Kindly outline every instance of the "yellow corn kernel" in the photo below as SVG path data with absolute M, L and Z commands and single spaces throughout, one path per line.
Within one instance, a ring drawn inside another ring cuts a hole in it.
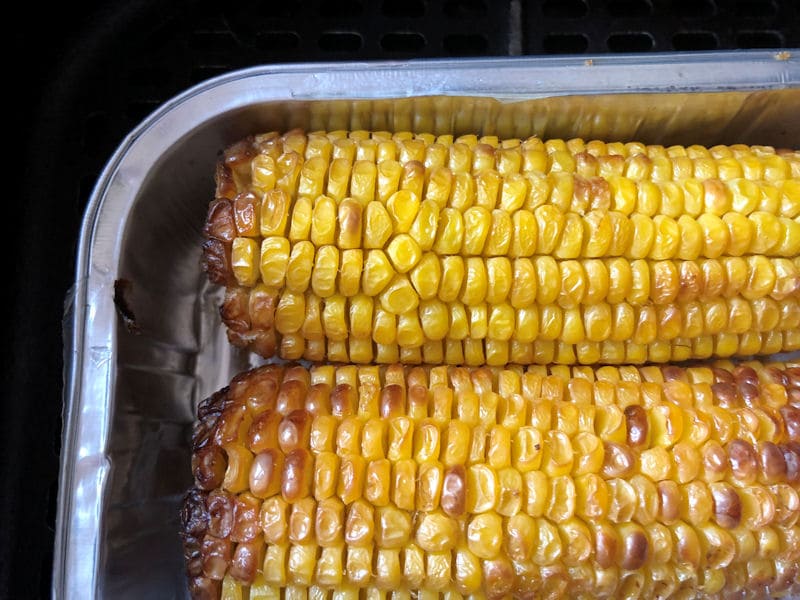
M 583 219 L 578 215 L 574 213 L 567 213 L 565 216 L 564 225 L 558 245 L 553 252 L 553 256 L 564 259 L 569 258 L 576 258 L 580 256 L 583 247 L 584 235 L 584 230 Z
M 369 462 L 366 468 L 364 479 L 364 498 L 373 506 L 380 507 L 388 505 L 390 498 L 391 462 L 386 459 L 377 459 Z
M 555 172 L 551 171 L 549 177 L 552 187 L 550 198 L 552 205 L 565 214 L 569 209 L 575 196 L 574 189 L 574 178 L 570 173 L 557 171 Z
M 346 198 L 338 205 L 338 229 L 337 244 L 340 249 L 345 249 L 360 248 L 362 237 L 362 229 L 363 209 L 361 204 L 357 201 L 351 198 Z
M 422 550 L 428 553 L 436 553 L 451 550 L 455 545 L 458 539 L 458 525 L 456 521 L 442 512 L 437 511 L 424 513 L 421 517 L 416 530 L 416 542 Z
M 548 431 L 545 440 L 544 449 L 542 457 L 542 468 L 549 477 L 555 477 L 568 474 L 572 469 L 574 459 L 574 455 L 571 443 L 568 437 L 563 432 L 557 431 Z
M 305 319 L 305 296 L 291 292 L 286 292 L 281 296 L 275 313 L 276 329 L 279 333 L 285 335 L 298 332 L 301 328 Z
M 396 588 L 400 585 L 402 578 L 399 550 L 395 549 L 379 549 L 375 558 L 374 575 L 375 585 L 383 589 L 391 589 Z
M 335 240 L 337 217 L 337 207 L 335 202 L 332 198 L 325 196 L 319 196 L 315 202 L 311 220 L 310 240 L 318 247 L 328 244 L 334 244 Z
M 444 302 L 451 302 L 457 299 L 460 293 L 465 272 L 463 259 L 458 256 L 449 256 L 442 258 L 440 263 L 441 267 L 440 273 L 441 281 L 438 285 L 438 291 L 439 299 Z M 433 273 L 437 272 L 436 267 L 431 266 L 430 269 Z M 419 279 L 424 276 L 426 272 L 420 272 L 418 275 Z M 421 266 L 426 259 L 424 257 L 418 266 Z M 417 271 L 416 269 L 412 274 L 412 281 Z M 423 284 L 418 284 L 420 288 L 425 287 Z
M 542 307 L 546 307 L 554 304 L 561 290 L 560 279 L 560 268 L 557 262 L 551 256 L 538 256 L 533 260 L 533 264 L 537 278 L 537 285 L 536 302 Z
M 234 275 L 238 284 L 247 287 L 252 287 L 257 283 L 259 276 L 259 270 L 256 269 L 256 257 L 259 251 L 258 244 L 254 239 L 243 237 L 238 237 L 233 240 L 231 255 L 231 264 Z
M 341 294 L 348 297 L 354 296 L 360 292 L 362 271 L 364 263 L 362 249 L 348 249 L 341 252 L 341 261 L 338 285 L 338 289 Z
M 582 315 L 580 309 L 576 308 L 571 308 L 563 311 L 563 323 L 560 337 L 564 344 L 572 345 L 582 341 L 586 338 Z
M 491 227 L 483 249 L 484 256 L 504 256 L 508 254 L 511 242 L 513 227 L 513 222 L 510 214 L 500 209 L 496 209 L 491 212 L 492 222 Z
M 472 175 L 466 172 L 459 172 L 458 169 L 454 169 L 454 174 L 448 206 L 458 210 L 464 210 L 472 206 L 475 201 L 476 190 L 475 180 Z M 453 146 L 454 150 L 458 145 Z
M 647 304 L 651 296 L 653 287 L 656 282 L 651 281 L 651 275 L 650 266 L 647 261 L 641 260 L 635 260 L 630 263 L 631 285 L 626 298 L 627 302 L 635 306 L 641 306 Z
M 460 299 L 466 306 L 474 306 L 479 304 L 485 300 L 487 292 L 487 279 L 486 264 L 483 258 L 475 257 L 471 257 L 466 259 L 466 271 L 464 284 Z
M 429 300 L 436 297 L 439 290 L 439 285 L 442 278 L 442 267 L 438 257 L 432 253 L 425 253 L 411 271 L 410 276 L 413 285 L 421 300 Z
M 438 255 L 443 256 L 457 254 L 460 252 L 463 244 L 465 226 L 462 213 L 453 208 L 444 208 L 440 214 L 439 227 L 433 249 Z
M 680 229 L 680 241 L 675 257 L 685 260 L 696 260 L 700 255 L 703 250 L 704 238 L 704 231 L 700 223 L 696 220 L 684 214 L 679 217 L 677 222 Z
M 487 331 L 488 337 L 498 341 L 505 341 L 510 339 L 514 333 L 515 319 L 515 313 L 512 307 L 508 304 L 504 303 L 499 305 L 492 306 L 488 318 L 488 326 Z
M 364 222 L 363 243 L 365 249 L 383 248 L 391 236 L 393 231 L 393 224 L 392 219 L 385 206 L 380 202 L 375 201 L 368 203 L 364 211 Z
M 404 510 L 413 510 L 415 502 L 415 489 L 416 467 L 415 461 L 408 459 L 402 459 L 393 464 L 392 483 L 392 500 L 397 507 Z
M 391 195 L 386 202 L 386 209 L 389 214 L 393 224 L 395 233 L 407 233 L 410 229 L 416 217 L 420 207 L 420 201 L 419 196 L 408 190 L 400 190 Z
M 423 331 L 417 311 L 412 310 L 398 315 L 397 328 L 397 343 L 404 347 L 417 347 L 422 345 L 425 340 L 425 335 Z
M 424 584 L 425 572 L 425 552 L 417 544 L 411 543 L 402 550 L 403 554 L 403 572 L 404 582 L 409 586 L 413 588 L 422 588 Z M 393 596 L 399 596 L 398 592 L 394 591 Z M 410 594 L 407 599 L 410 600 Z
M 260 268 L 261 278 L 264 284 L 269 286 L 276 287 L 282 286 L 285 278 L 290 249 L 288 239 L 280 237 L 267 237 L 262 242 L 261 247 Z
M 573 466 L 572 474 L 578 476 L 589 473 L 599 472 L 603 464 L 604 450 L 603 445 L 599 437 L 595 435 L 594 436 L 593 429 L 581 431 L 575 435 L 572 441 L 574 447 L 577 453 L 578 457 Z
M 395 272 L 389 259 L 382 250 L 375 249 L 367 252 L 366 260 L 364 264 L 361 284 L 362 290 L 366 295 L 374 297 L 381 293 L 395 276 Z
M 534 212 L 536 219 L 539 234 L 537 240 L 536 255 L 548 256 L 553 253 L 559 242 L 565 225 L 565 215 L 552 205 L 544 205 L 536 208 Z
M 447 337 L 453 341 L 459 341 L 464 339 L 469 336 L 470 323 L 464 305 L 459 302 L 453 302 L 448 305 L 449 315 L 449 319 Z M 431 323 L 431 326 L 438 326 L 438 323 Z M 457 363 L 449 363 L 452 364 L 459 364 Z
M 571 518 L 575 511 L 575 499 L 576 493 L 574 482 L 570 476 L 558 476 L 550 478 L 549 482 L 548 497 L 548 504 L 545 514 L 550 520 L 559 523 Z
M 403 171 L 402 164 L 387 156 L 386 158 L 378 163 L 377 178 L 377 187 L 378 199 L 383 205 L 387 202 L 389 197 L 399 189 L 400 181 Z M 387 152 L 390 148 L 394 148 L 394 144 L 381 144 L 380 152 Z
M 379 295 L 380 302 L 383 309 L 393 314 L 401 314 L 416 310 L 419 304 L 419 297 L 407 277 L 400 275 L 395 275 L 389 284 L 383 290 Z M 365 278 L 366 276 L 366 266 L 365 268 Z
M 536 521 L 536 536 L 532 558 L 533 562 L 539 565 L 548 565 L 558 560 L 562 555 L 563 551 L 563 547 L 558 527 L 545 518 L 538 518 Z
M 436 341 L 444 339 L 448 333 L 449 329 L 449 318 L 447 305 L 439 300 L 435 299 L 433 300 L 424 300 L 420 302 L 419 313 L 419 319 L 423 333 L 424 333 L 423 340 Z
M 498 304 L 504 302 L 511 292 L 513 282 L 512 267 L 510 261 L 505 257 L 493 257 L 486 259 L 487 282 L 488 288 L 487 290 L 486 301 L 491 304 Z
M 418 472 L 418 485 L 416 493 L 416 509 L 422 511 L 431 512 L 438 508 L 442 490 L 443 471 L 442 467 L 439 463 L 432 461 L 425 461 L 420 464 Z
M 377 177 L 377 170 L 374 162 L 366 160 L 358 160 L 353 164 L 350 185 L 350 194 L 354 200 L 364 205 L 373 200 L 375 196 Z
M 399 234 L 392 239 L 387 247 L 386 252 L 396 271 L 400 273 L 405 273 L 412 269 L 420 260 L 422 256 L 422 251 L 419 245 L 409 234 Z
M 314 268 L 311 277 L 311 286 L 315 294 L 322 298 L 326 298 L 332 295 L 336 292 L 336 283 L 339 270 L 339 251 L 335 246 L 329 245 L 318 249 L 315 260 Z
M 463 245 L 461 251 L 466 256 L 480 256 L 483 252 L 490 231 L 492 226 L 492 213 L 487 209 L 481 206 L 472 206 L 463 212 L 464 231 Z
M 310 284 L 314 261 L 314 249 L 313 244 L 309 241 L 301 241 L 293 245 L 286 267 L 286 271 L 285 275 L 287 288 L 292 291 L 298 293 L 304 293 Z
M 410 236 L 418 243 L 422 251 L 427 251 L 432 248 L 435 240 L 438 227 L 440 206 L 431 200 L 427 199 L 421 203 L 419 210 L 409 231 Z
M 326 192 L 327 196 L 335 200 L 341 200 L 345 197 L 350 184 L 350 180 L 352 172 L 353 158 L 352 145 L 342 146 L 338 143 L 334 145 L 334 157 L 329 166 L 327 181 Z
M 597 257 L 603 257 L 609 253 L 614 237 L 614 222 L 610 214 L 604 211 L 592 210 L 587 213 L 584 217 L 584 244 L 581 255 L 592 258 Z
M 466 510 L 471 513 L 480 513 L 489 511 L 495 508 L 498 500 L 497 495 L 498 490 L 496 472 L 486 465 L 480 464 L 470 465 L 466 472 L 467 491 L 466 494 Z
M 492 559 L 496 557 L 500 550 L 503 539 L 503 530 L 501 517 L 493 512 L 486 512 L 474 516 L 469 522 L 466 535 L 469 550 L 476 556 L 483 559 Z

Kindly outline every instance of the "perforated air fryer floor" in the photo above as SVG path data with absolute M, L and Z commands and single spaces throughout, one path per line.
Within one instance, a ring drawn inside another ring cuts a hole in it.
M 800 2 L 772 0 L 611 0 L 604 2 L 589 0 L 532 0 L 526 4 L 523 50 L 526 54 L 549 53 L 681 51 L 753 48 L 797 47 L 800 43 L 798 32 L 800 16 Z
M 61 317 L 64 297 L 73 278 L 76 243 L 82 211 L 100 169 L 124 135 L 159 104 L 196 82 L 232 69 L 272 62 L 534 54 L 671 51 L 800 46 L 800 2 L 793 0 L 500 0 L 342 0 L 268 1 L 240 0 L 236 2 L 132 0 L 127 2 L 91 0 L 45 7 L 38 3 L 21 3 L 11 36 L 13 46 L 6 62 L 6 95 L 17 108 L 4 120 L 8 152 L 4 180 L 12 183 L 3 206 L 6 218 L 2 241 L 12 252 L 5 262 L 8 333 L 2 350 L 6 398 L 0 420 L 0 597 L 40 597 L 49 596 L 60 437 L 62 378 Z

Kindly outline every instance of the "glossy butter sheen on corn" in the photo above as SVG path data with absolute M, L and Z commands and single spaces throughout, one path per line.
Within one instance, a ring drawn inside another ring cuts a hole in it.
M 797 594 L 800 541 L 800 369 L 796 365 L 751 363 L 691 367 L 537 367 L 506 369 L 451 367 L 264 366 L 237 376 L 230 385 L 201 404 L 193 438 L 194 486 L 183 501 L 182 530 L 191 592 L 194 598 L 305 599 L 509 598 L 756 597 Z
M 218 166 L 216 198 L 209 207 L 204 263 L 211 281 L 227 286 L 222 312 L 232 342 L 265 356 L 358 363 L 410 363 L 483 365 L 665 362 L 714 356 L 768 354 L 800 347 L 800 153 L 761 146 L 671 147 L 576 140 L 500 140 L 490 137 L 364 132 L 293 133 L 253 136 L 229 148 Z

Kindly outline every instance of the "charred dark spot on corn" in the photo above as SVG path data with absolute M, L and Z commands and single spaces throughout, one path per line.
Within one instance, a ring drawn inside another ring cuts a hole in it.
M 201 575 L 192 577 L 189 579 L 189 589 L 191 597 L 195 600 L 218 600 L 221 595 L 221 581 L 212 579 Z
M 209 525 L 209 515 L 206 506 L 207 493 L 203 491 L 195 489 L 191 489 L 185 494 L 181 509 L 180 516 L 182 528 L 182 532 L 184 536 L 198 537 L 204 535 L 208 529 Z
M 784 421 L 789 439 L 796 442 L 800 442 L 800 408 L 793 406 L 785 406 L 780 409 L 781 415 Z
M 219 285 L 231 285 L 235 283 L 235 279 L 230 264 L 230 245 L 224 243 L 223 241 L 215 239 L 210 239 L 203 243 L 203 253 L 202 266 L 208 277 L 210 282 Z
M 256 155 L 256 150 L 254 147 L 254 139 L 252 135 L 229 146 L 225 151 L 223 156 L 224 164 L 230 167 L 237 167 L 250 161 Z
M 632 524 L 628 524 L 624 529 L 621 548 L 622 556 L 621 564 L 622 568 L 632 570 L 640 569 L 647 560 L 649 546 L 647 537 L 645 533 L 638 525 Z
M 465 513 L 466 507 L 466 472 L 463 465 L 456 465 L 449 468 L 445 471 L 442 488 L 441 501 L 442 508 L 446 513 L 452 517 L 460 517 Z
M 235 181 L 234 181 L 231 170 L 223 163 L 219 162 L 217 165 L 215 174 L 216 192 L 217 197 L 225 198 L 232 200 L 235 196 L 237 192 Z
M 741 506 L 741 501 L 734 487 L 729 484 L 722 482 L 711 484 L 711 490 L 714 506 L 714 513 L 717 523 L 722 527 L 730 529 L 738 526 L 741 520 L 742 507 Z
M 758 466 L 758 459 L 754 448 L 750 443 L 740 439 L 736 439 L 729 443 L 727 449 L 731 470 L 736 479 L 746 482 L 751 482 L 756 477 Z
M 626 407 L 624 413 L 626 418 L 627 438 L 627 442 L 631 447 L 636 448 L 642 447 L 647 444 L 648 432 L 648 424 L 646 411 L 640 405 L 631 405 Z
M 227 462 L 224 453 L 218 446 L 213 445 L 209 445 L 196 451 L 193 457 L 193 469 L 195 481 L 198 488 L 204 490 L 212 490 L 218 487 L 222 484 L 227 466 Z

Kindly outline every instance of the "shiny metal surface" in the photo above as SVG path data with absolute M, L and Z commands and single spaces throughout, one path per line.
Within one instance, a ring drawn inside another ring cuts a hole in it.
M 229 74 L 199 85 L 161 107 L 126 138 L 107 165 L 94 190 L 83 221 L 75 283 L 65 312 L 65 416 L 52 593 L 56 598 L 181 598 L 186 596 L 177 514 L 181 495 L 190 483 L 188 442 L 197 401 L 220 388 L 251 359 L 229 347 L 218 317 L 219 292 L 208 288 L 200 268 L 201 229 L 213 187 L 214 167 L 220 148 L 248 133 L 299 126 L 342 127 L 374 123 L 386 106 L 395 111 L 381 121 L 389 130 L 420 125 L 411 96 L 491 97 L 505 102 L 566 94 L 661 92 L 651 103 L 677 92 L 756 91 L 800 86 L 800 58 L 765 50 L 756 52 L 667 55 L 497 59 L 361 64 L 352 63 L 267 66 Z M 760 122 L 737 125 L 736 114 L 708 114 L 707 128 L 750 138 L 766 131 L 787 131 L 798 139 L 798 116 L 779 106 Z M 141 332 L 129 333 L 116 314 L 113 298 L 116 279 L 130 281 L 128 300 Z M 346 112 L 326 111 L 326 100 L 368 99 L 404 99 Z M 596 132 L 590 118 L 573 124 L 572 135 L 588 136 Z M 639 116 L 634 129 L 653 127 L 646 112 Z M 450 123 L 457 121 L 462 100 L 452 101 Z M 537 121 L 531 117 L 523 127 L 535 128 Z M 706 143 L 701 130 L 696 141 Z

